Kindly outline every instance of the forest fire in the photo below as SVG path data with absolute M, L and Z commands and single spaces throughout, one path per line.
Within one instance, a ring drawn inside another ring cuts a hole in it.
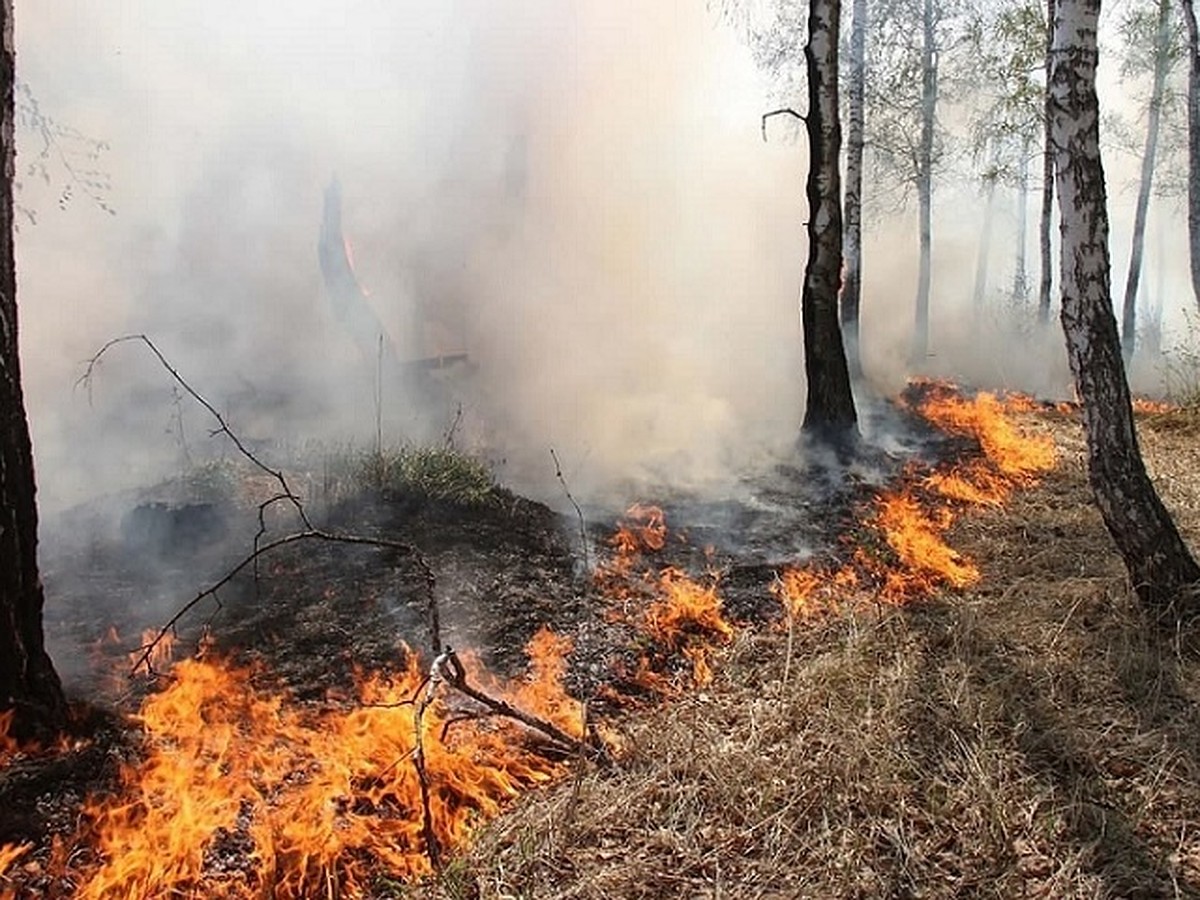
M 85 898 L 178 896 L 274 897 L 361 896 L 375 866 L 403 878 L 429 873 L 437 853 L 428 844 L 446 848 L 461 844 L 477 824 L 496 815 L 503 803 L 524 789 L 555 777 L 563 764 L 536 749 L 522 725 L 459 704 L 440 678 L 424 678 L 417 656 L 410 654 L 406 670 L 396 675 L 371 675 L 360 686 L 360 704 L 345 710 L 309 712 L 282 691 L 260 688 L 255 671 L 218 660 L 186 659 L 173 665 L 169 687 L 147 698 L 136 718 L 144 734 L 145 756 L 122 769 L 117 792 L 88 800 L 73 846 L 95 848 L 55 876 L 78 886 L 74 895 Z M 543 630 L 529 643 L 530 675 L 509 685 L 487 677 L 474 659 L 463 659 L 469 678 L 574 736 L 582 736 L 582 708 L 561 687 L 570 641 Z M 0 867 L 13 864 L 24 851 L 14 846 L 0 848 Z
M 979 581 L 980 573 L 974 563 L 950 547 L 943 538 L 962 507 L 1002 505 L 1015 487 L 1026 484 L 1055 465 L 1056 451 L 1049 438 L 1022 435 L 1010 421 L 1010 414 L 1032 410 L 1032 402 L 1022 395 L 998 396 L 983 391 L 972 398 L 964 397 L 953 384 L 920 380 L 909 387 L 919 397 L 911 404 L 923 418 L 947 433 L 977 440 L 983 457 L 940 467 L 923 475 L 917 467 L 909 467 L 899 488 L 879 494 L 863 524 L 887 546 L 889 553 L 867 552 L 867 542 L 858 541 L 850 564 L 831 573 L 815 569 L 794 568 L 784 572 L 775 590 L 790 615 L 807 616 L 827 608 L 841 596 L 864 584 L 875 585 L 874 598 L 885 603 L 902 603 L 927 596 L 942 585 L 961 590 Z
M 172 663 L 173 634 L 143 633 L 139 649 L 114 659 L 166 677 L 133 718 L 142 735 L 142 754 L 122 767 L 113 790 L 87 798 L 75 834 L 55 836 L 49 851 L 21 842 L 0 846 L 0 900 L 34 896 L 7 887 L 34 881 L 43 893 L 65 892 L 84 898 L 187 896 L 258 897 L 366 896 L 381 871 L 399 879 L 435 872 L 442 852 L 458 847 L 520 792 L 561 775 L 567 758 L 593 734 L 582 704 L 563 689 L 571 640 L 543 627 L 527 644 L 528 675 L 505 681 L 489 674 L 475 655 L 445 652 L 430 664 L 409 652 L 403 671 L 361 675 L 355 703 L 332 695 L 318 707 L 273 684 L 262 668 L 239 665 L 210 652 Z M 926 596 L 941 587 L 964 588 L 981 578 L 977 566 L 947 545 L 944 535 L 964 507 L 1002 505 L 1012 490 L 1054 465 L 1051 442 L 1021 435 L 1007 417 L 1022 401 L 981 394 L 968 400 L 946 385 L 924 384 L 914 408 L 938 428 L 977 442 L 984 456 L 929 471 L 910 465 L 897 488 L 879 493 L 863 510 L 842 565 L 783 568 L 772 590 L 791 622 L 871 600 L 896 605 Z M 633 673 L 623 681 L 659 698 L 712 682 L 714 647 L 731 642 L 736 630 L 724 611 L 717 573 L 699 580 L 666 559 L 671 536 L 662 508 L 636 503 L 623 515 L 608 542 L 613 553 L 594 571 L 594 584 L 608 601 L 610 620 L 635 630 Z M 0 760 L 18 750 L 0 716 Z M 513 711 L 528 713 L 546 726 L 535 728 Z M 26 870 L 19 883 L 5 876 Z
M 668 532 L 662 508 L 637 502 L 627 510 L 608 542 L 615 552 L 612 558 L 597 568 L 595 582 L 610 599 L 621 603 L 621 609 L 614 614 L 617 619 L 631 619 L 655 644 L 655 653 L 641 656 L 633 682 L 656 694 L 670 693 L 669 680 L 662 677 L 662 671 L 673 654 L 680 654 L 692 664 L 692 681 L 698 685 L 707 684 L 713 676 L 707 653 L 712 642 L 725 643 L 733 637 L 734 628 L 724 617 L 715 579 L 707 586 L 696 581 L 680 568 L 668 565 L 660 568 L 646 563 L 645 557 L 666 547 Z M 631 611 L 629 601 L 636 598 L 644 601 L 644 610 Z

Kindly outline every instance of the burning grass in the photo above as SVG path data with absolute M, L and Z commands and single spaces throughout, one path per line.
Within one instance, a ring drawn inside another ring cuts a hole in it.
M 634 681 L 675 701 L 627 723 L 629 756 L 613 771 L 578 766 L 573 781 L 526 797 L 517 812 L 481 827 L 524 789 L 562 775 L 561 758 L 532 749 L 521 731 L 424 693 L 415 663 L 392 679 L 365 679 L 358 706 L 316 710 L 263 687 L 253 671 L 196 660 L 177 664 L 173 686 L 149 698 L 141 713 L 148 749 L 142 762 L 122 769 L 120 791 L 88 803 L 77 855 L 54 849 L 49 862 L 83 887 L 78 896 L 476 897 L 839 896 L 1159 896 L 1200 891 L 1200 842 L 1187 811 L 1200 807 L 1196 663 L 1157 637 L 1130 604 L 1118 564 L 1095 553 L 1104 536 L 1082 490 L 1078 443 L 1056 422 L 1071 465 L 1032 493 L 1013 493 L 1054 464 L 1053 443 L 1012 429 L 1006 416 L 1031 412 L 1020 399 L 965 398 L 926 385 L 918 408 L 942 427 L 978 443 L 986 455 L 951 469 L 915 470 L 869 505 L 844 565 L 785 569 L 776 584 L 787 630 L 759 635 L 726 619 L 716 576 L 698 581 L 659 558 L 670 537 L 662 510 L 644 504 L 631 509 L 611 541 L 613 557 L 596 576 L 614 614 L 646 641 Z M 518 686 L 472 677 L 576 736 L 584 733 L 582 706 L 561 691 L 567 645 L 543 632 L 531 648 L 531 676 Z M 468 834 L 483 838 L 432 879 L 422 806 L 440 845 L 462 847 Z M 32 852 L 19 844 L 0 849 L 0 897 L 8 899 L 4 870 L 19 871 Z
M 795 618 L 790 634 L 740 632 L 710 685 L 630 724 L 630 758 L 613 772 L 580 772 L 575 781 L 523 801 L 517 811 L 498 820 L 443 880 L 410 895 L 437 898 L 777 897 L 1200 897 L 1200 661 L 1195 650 L 1163 636 L 1139 611 L 1087 489 L 1077 424 L 1050 419 L 1026 424 L 1053 431 L 1064 462 L 1039 485 L 957 521 L 948 535 L 977 564 L 982 578 L 960 594 L 905 606 L 819 605 L 822 615 Z M 1200 447 L 1158 434 L 1145 443 L 1152 466 L 1173 459 L 1193 474 L 1168 499 L 1194 545 L 1199 541 Z M 798 569 L 794 577 L 828 592 L 828 583 Z

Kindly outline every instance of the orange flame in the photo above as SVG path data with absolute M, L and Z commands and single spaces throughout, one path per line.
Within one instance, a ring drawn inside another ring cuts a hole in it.
M 174 647 L 177 639 L 175 633 L 168 631 L 159 637 L 159 629 L 149 628 L 142 632 L 139 647 L 127 654 L 129 664 L 134 667 L 133 672 L 143 671 L 149 674 L 154 673 L 174 659 Z
M 172 685 L 147 699 L 137 717 L 147 734 L 145 760 L 122 770 L 120 791 L 113 797 L 91 798 L 84 811 L 103 864 L 84 878 L 78 897 L 201 896 L 303 898 L 328 895 L 362 896 L 371 859 L 399 877 L 427 874 L 431 868 L 425 845 L 421 784 L 414 764 L 418 727 L 429 794 L 430 826 L 443 849 L 466 841 L 475 825 L 496 815 L 522 788 L 554 778 L 562 767 L 524 745 L 521 726 L 462 710 L 445 691 L 436 692 L 418 717 L 426 689 L 415 657 L 400 675 L 374 675 L 361 685 L 361 707 L 313 715 L 297 708 L 285 692 L 259 690 L 253 671 L 213 661 L 185 660 L 174 665 Z M 544 630 L 530 642 L 531 672 L 521 683 L 504 686 L 506 699 L 576 734 L 582 733 L 580 705 L 566 695 L 560 684 L 571 642 Z

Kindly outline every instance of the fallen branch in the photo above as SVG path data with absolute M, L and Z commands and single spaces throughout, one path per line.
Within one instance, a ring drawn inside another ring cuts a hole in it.
M 456 653 L 448 647 L 435 665 L 441 663 L 442 675 L 446 682 L 465 695 L 498 714 L 515 720 L 534 730 L 541 732 L 552 740 L 588 759 L 604 762 L 608 760 L 607 754 L 602 746 L 594 746 L 569 734 L 554 724 L 520 709 L 501 699 L 492 697 L 467 682 L 466 671 Z

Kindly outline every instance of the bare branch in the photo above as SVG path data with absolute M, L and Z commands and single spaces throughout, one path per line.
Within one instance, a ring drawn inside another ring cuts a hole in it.
M 585 570 L 591 571 L 586 526 L 584 516 L 580 507 L 573 496 L 565 479 L 559 459 L 554 449 L 550 448 L 549 452 L 556 468 L 555 475 L 563 489 L 565 495 L 574 508 L 578 517 L 581 540 L 581 546 L 584 558 Z
M 790 108 L 781 108 L 763 114 L 761 122 L 762 138 L 765 143 L 767 139 L 766 127 L 768 119 L 780 115 L 789 115 L 800 121 L 806 121 L 806 117 Z

